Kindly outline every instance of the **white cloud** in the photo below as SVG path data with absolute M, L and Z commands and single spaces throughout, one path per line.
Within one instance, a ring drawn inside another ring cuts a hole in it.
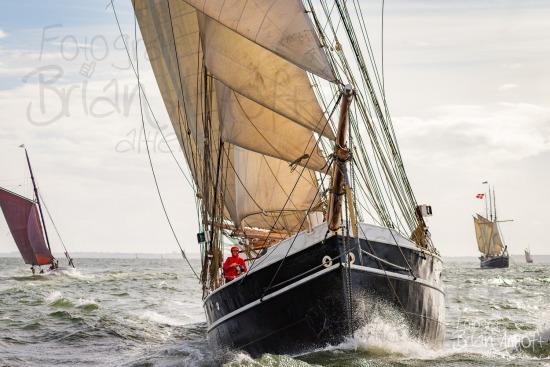
M 510 69 L 514 70 L 515 69 L 519 69 L 523 67 L 523 64 L 518 62 L 516 63 L 510 63 L 504 64 L 504 67 Z
M 512 253 L 519 253 L 522 249 L 516 239 L 521 238 L 521 243 L 531 242 L 532 248 L 543 250 L 538 239 L 544 236 L 544 227 L 536 223 L 547 223 L 550 219 L 548 212 L 540 209 L 550 206 L 549 199 L 539 194 L 546 190 L 550 177 L 546 167 L 550 154 L 550 106 L 518 103 L 501 103 L 488 105 L 446 106 L 432 111 L 430 118 L 405 117 L 393 119 L 406 169 L 418 200 L 433 205 L 435 215 L 429 219 L 429 226 L 436 245 L 445 256 L 456 256 L 467 254 L 473 256 L 477 251 L 471 217 L 475 212 L 484 210 L 482 201 L 475 200 L 475 194 L 483 192 L 486 188 L 481 182 L 487 180 L 496 188 L 499 211 L 503 218 L 514 220 L 514 228 L 506 230 L 506 239 Z
M 446 106 L 438 109 L 439 115 L 429 119 L 407 118 L 398 118 L 394 119 L 401 147 L 410 153 L 409 159 L 425 160 L 434 155 L 439 156 L 438 163 L 447 165 L 466 164 L 481 159 L 495 163 L 521 160 L 550 150 L 550 107 L 544 107 L 527 104 L 506 104 L 502 103 L 491 106 Z
M 1 28 L 0 31 L 0 39 L 5 38 L 9 35 L 6 33 L 5 33 Z
M 499 86 L 497 90 L 499 92 L 505 92 L 516 88 L 519 86 L 516 84 L 504 84 L 500 86 Z
M 416 41 L 414 44 L 417 46 L 421 47 L 425 47 L 429 46 L 429 43 L 424 41 Z

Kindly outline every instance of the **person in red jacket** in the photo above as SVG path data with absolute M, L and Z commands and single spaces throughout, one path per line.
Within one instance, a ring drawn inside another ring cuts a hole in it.
M 227 282 L 231 281 L 238 277 L 242 273 L 247 271 L 247 268 L 243 259 L 239 257 L 239 249 L 236 245 L 231 248 L 231 255 L 225 261 L 223 267 L 224 272 L 224 276 Z

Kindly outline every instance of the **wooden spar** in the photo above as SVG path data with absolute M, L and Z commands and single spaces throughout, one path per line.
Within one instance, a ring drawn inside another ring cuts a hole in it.
M 277 244 L 283 240 L 289 237 L 289 234 L 284 234 L 282 233 L 265 231 L 251 228 L 238 228 L 233 225 L 231 225 L 224 223 L 213 223 L 209 222 L 213 227 L 231 231 L 230 237 L 238 238 L 245 238 L 250 241 L 251 246 L 253 249 L 264 248 L 270 247 Z
M 331 192 L 329 200 L 328 215 L 327 221 L 329 230 L 333 231 L 337 231 L 340 227 L 341 205 L 342 197 L 345 193 L 345 164 L 348 160 L 350 156 L 350 151 L 346 146 L 346 141 L 348 133 L 348 110 L 351 103 L 353 92 L 352 86 L 348 84 L 345 87 L 341 104 L 337 133 L 335 144 L 333 169 L 332 178 Z

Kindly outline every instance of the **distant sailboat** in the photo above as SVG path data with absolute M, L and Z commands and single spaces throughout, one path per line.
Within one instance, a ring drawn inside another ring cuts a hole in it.
M 526 262 L 529 263 L 533 263 L 533 260 L 531 255 L 529 246 L 527 246 L 529 247 L 524 250 Z
M 489 208 L 486 204 L 486 213 L 485 217 L 479 214 L 474 217 L 474 222 L 476 238 L 478 244 L 478 248 L 482 255 L 480 257 L 480 264 L 481 268 L 509 268 L 509 257 L 506 244 L 504 245 L 502 237 L 500 233 L 498 223 L 502 222 L 497 220 L 495 200 L 493 191 L 493 196 L 491 199 L 491 190 L 489 186 Z M 485 194 L 478 194 L 476 198 L 483 198 Z M 487 205 L 487 196 L 485 199 Z
M 51 271 L 61 269 L 56 258 L 52 254 L 39 197 L 27 151 L 25 150 L 26 157 L 33 185 L 35 195 L 35 199 L 32 200 L 0 187 L 0 206 L 15 242 L 25 263 L 31 265 L 31 269 L 34 275 L 37 266 L 43 274 L 42 265 L 50 265 L 49 270 Z M 73 260 L 65 248 L 65 254 L 69 262 L 69 265 L 74 268 Z

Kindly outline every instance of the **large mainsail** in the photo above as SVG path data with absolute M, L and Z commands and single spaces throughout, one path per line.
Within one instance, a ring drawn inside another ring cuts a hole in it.
M 477 242 L 479 251 L 484 254 L 489 256 L 493 256 L 497 255 L 501 253 L 503 248 L 503 244 L 500 235 L 497 222 L 491 221 L 484 217 L 478 214 L 477 217 L 474 217 L 474 221 L 476 237 Z
M 301 229 L 306 212 L 318 206 L 314 199 L 318 192 L 318 186 L 314 171 L 321 171 L 327 167 L 326 158 L 320 153 L 315 136 L 321 135 L 332 139 L 334 135 L 314 94 L 305 69 L 334 80 L 325 55 L 320 49 L 320 44 L 300 2 L 294 1 L 256 3 L 253 7 L 242 2 L 239 10 L 235 7 L 212 18 L 212 5 L 207 9 L 197 1 L 190 4 L 205 10 L 205 14 L 183 1 L 136 1 L 135 10 L 160 90 L 194 178 L 201 198 L 213 201 L 217 194 L 224 204 L 224 216 L 229 215 L 236 228 L 246 226 L 294 234 Z M 287 24 L 282 29 L 269 20 L 275 16 L 279 19 L 282 13 Z M 294 163 L 308 168 L 290 169 L 289 164 Z M 222 192 L 213 192 L 222 187 Z
M 11 233 L 26 264 L 37 265 L 44 265 L 52 263 L 54 258 L 47 246 L 44 238 L 44 234 L 41 225 L 36 202 L 30 200 L 0 187 L 0 205 Z

